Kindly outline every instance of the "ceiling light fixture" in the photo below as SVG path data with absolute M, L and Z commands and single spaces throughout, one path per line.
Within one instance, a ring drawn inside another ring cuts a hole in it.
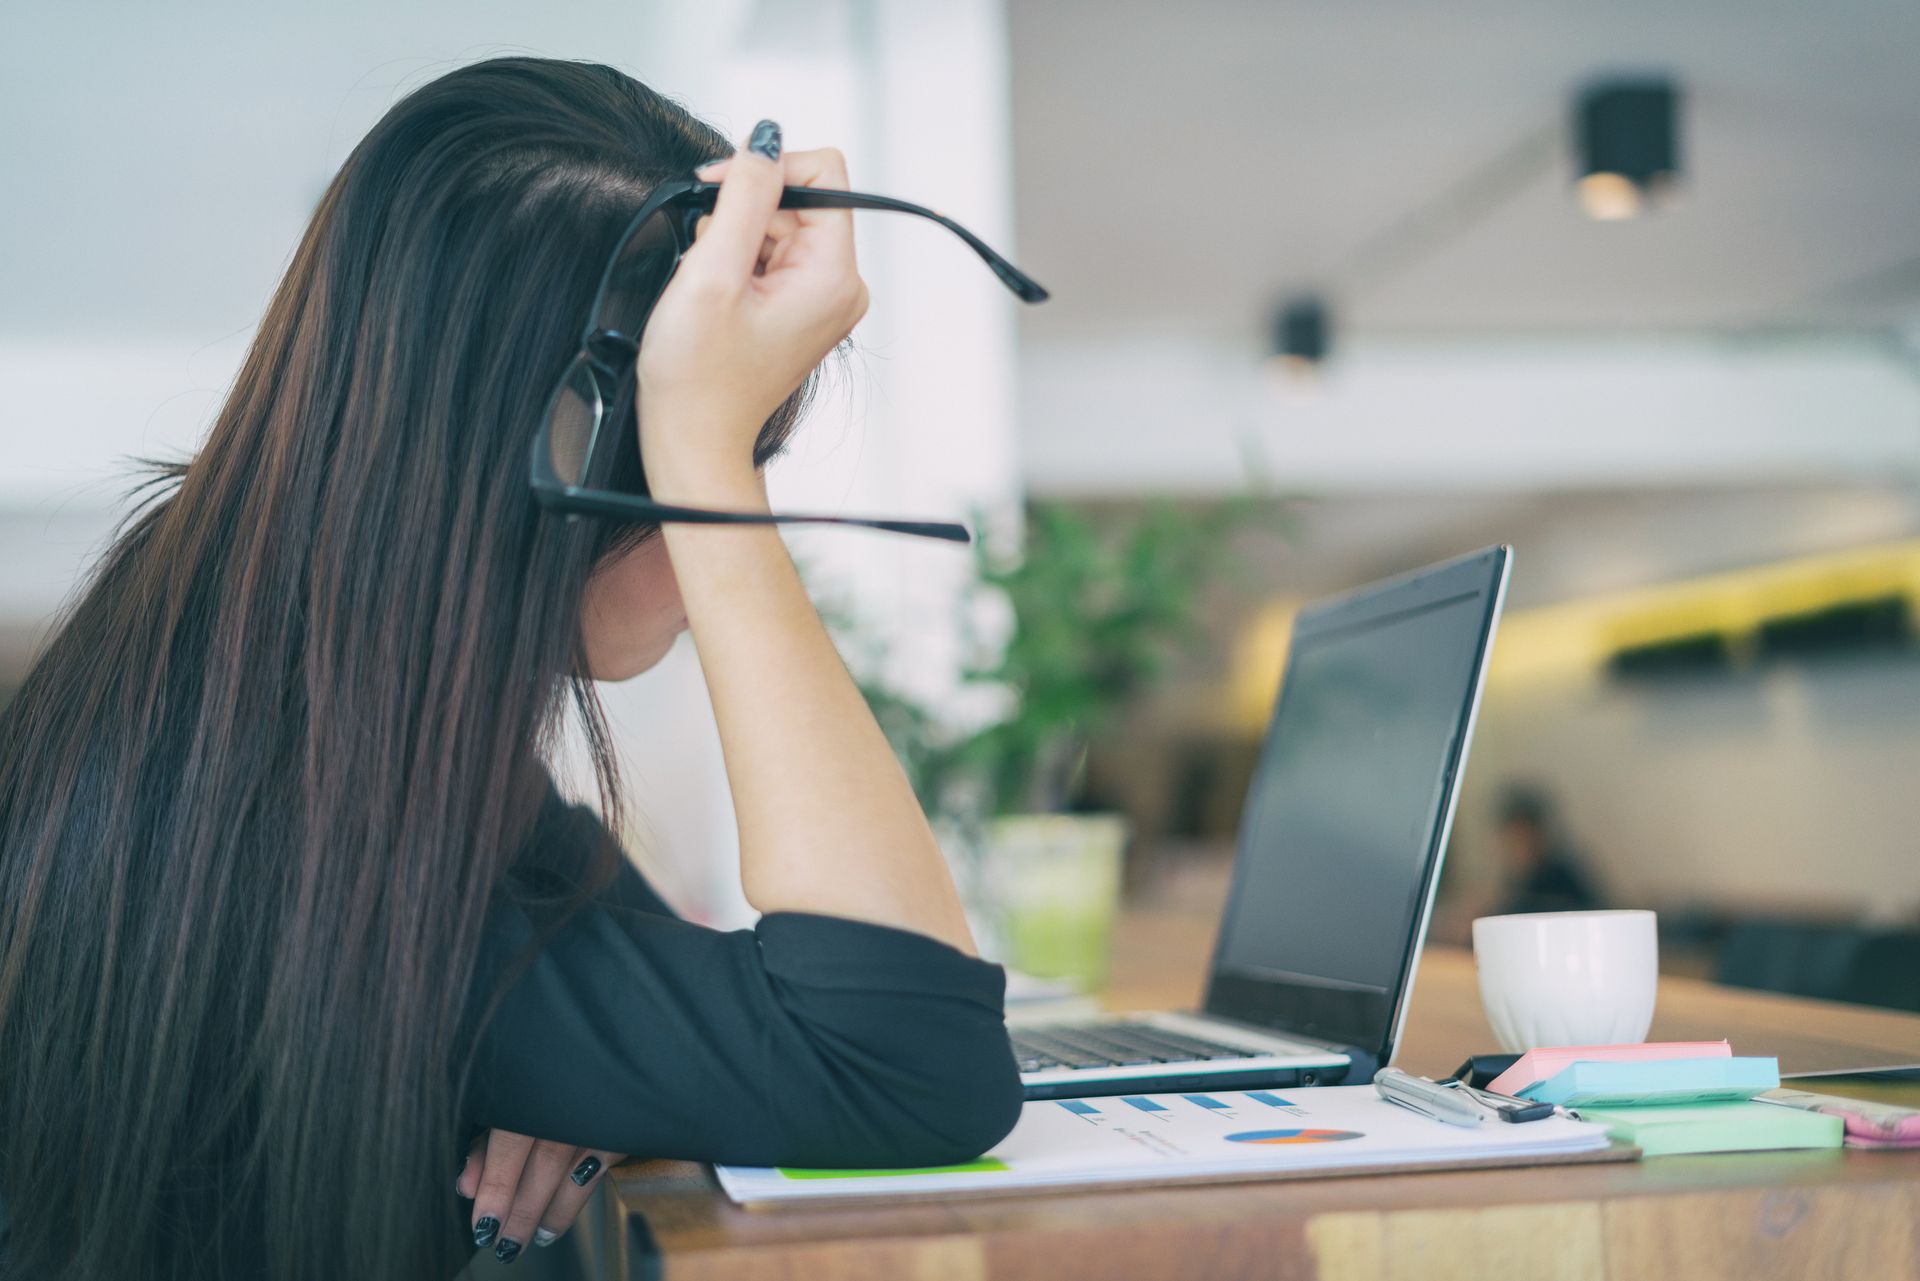
M 1576 102 L 1574 126 L 1579 165 L 1576 194 L 1587 215 L 1600 220 L 1617 220 L 1635 217 L 1651 205 L 1663 203 L 1678 183 L 1678 89 L 1670 79 L 1644 79 L 1600 81 L 1583 91 Z
M 1331 323 L 1326 303 L 1319 296 L 1302 296 L 1286 300 L 1278 310 L 1274 319 L 1270 363 L 1286 372 L 1303 375 L 1315 372 L 1325 360 L 1329 349 Z

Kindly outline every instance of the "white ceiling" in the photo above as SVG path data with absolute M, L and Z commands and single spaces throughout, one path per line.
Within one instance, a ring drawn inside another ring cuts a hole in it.
M 1026 317 L 1032 337 L 1174 333 L 1252 339 L 1279 291 L 1324 283 L 1351 329 L 1418 333 L 1913 323 L 1920 305 L 1920 5 L 1903 0 L 1186 0 L 1009 0 L 1020 259 L 1055 290 L 1055 301 Z M 200 0 L 190 20 L 142 6 L 52 6 L 11 12 L 0 48 L 0 101 L 15 124 L 0 137 L 0 163 L 27 182 L 33 198 L 0 202 L 8 289 L 0 289 L 0 331 L 237 329 L 251 322 L 323 182 L 364 127 L 405 86 L 463 59 L 516 48 L 655 61 L 661 17 L 603 0 L 547 13 L 501 0 L 472 0 L 451 23 L 443 5 L 395 9 L 364 0 L 259 22 L 236 0 Z M 1550 157 L 1485 217 L 1395 274 L 1356 288 L 1352 253 L 1530 138 L 1559 135 L 1571 89 L 1598 70 L 1670 68 L 1686 86 L 1686 199 L 1676 210 L 1632 224 L 1592 224 L 1574 210 L 1559 157 Z M 89 72 L 78 79 L 54 50 L 88 48 Z
M 1009 0 L 1020 258 L 1056 295 L 1024 320 L 1028 336 L 1077 340 L 1160 333 L 1256 342 L 1274 297 L 1300 286 L 1326 287 L 1349 331 L 1450 334 L 1911 326 L 1920 320 L 1920 4 L 1891 0 L 1444 0 Z M 1665 69 L 1684 85 L 1684 201 L 1657 216 L 1618 225 L 1587 221 L 1570 200 L 1563 126 L 1572 91 L 1597 72 Z M 1371 281 L 1356 251 L 1532 139 L 1546 152 L 1479 217 L 1400 268 Z

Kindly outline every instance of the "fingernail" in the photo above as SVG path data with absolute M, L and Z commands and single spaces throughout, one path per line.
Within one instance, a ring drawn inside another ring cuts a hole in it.
M 572 1172 L 570 1176 L 576 1185 L 584 1187 L 599 1171 L 602 1163 L 598 1157 L 590 1156 L 582 1161 Z
M 782 143 L 782 135 L 780 126 L 772 120 L 762 120 L 754 127 L 748 143 L 748 149 L 770 160 L 776 161 L 780 158 Z
M 494 1252 L 497 1260 L 502 1263 L 510 1263 L 515 1259 L 522 1249 L 522 1243 L 508 1238 L 503 1238 L 496 1247 Z
M 476 1246 L 483 1247 L 492 1244 L 500 1226 L 498 1219 L 492 1216 L 484 1216 L 474 1226 L 473 1239 Z
M 548 1247 L 558 1240 L 560 1234 L 552 1232 L 544 1228 L 536 1228 L 533 1238 L 533 1244 L 538 1247 Z

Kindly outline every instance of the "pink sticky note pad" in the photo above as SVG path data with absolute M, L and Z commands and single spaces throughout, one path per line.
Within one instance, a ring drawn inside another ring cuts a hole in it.
M 1908 1150 L 1920 1149 L 1920 1126 L 1913 1127 L 1913 1137 L 1888 1140 L 1856 1133 L 1852 1127 L 1854 1123 L 1848 1119 L 1844 1139 L 1844 1147 L 1863 1149 Z
M 1725 1040 L 1711 1042 L 1677 1042 L 1540 1048 L 1527 1052 L 1514 1065 L 1491 1082 L 1488 1089 L 1495 1093 L 1514 1095 L 1534 1084 L 1550 1079 L 1575 1062 L 1631 1062 L 1732 1056 L 1730 1044 Z
M 1814 1110 L 1843 1119 L 1846 1147 L 1920 1149 L 1920 1111 L 1888 1119 L 1851 1108 L 1847 1099 L 1837 1097 Z

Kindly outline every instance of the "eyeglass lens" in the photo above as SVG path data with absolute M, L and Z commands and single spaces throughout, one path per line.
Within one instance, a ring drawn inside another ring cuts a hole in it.
M 674 229 L 675 214 L 665 209 L 655 212 L 639 225 L 620 247 L 606 282 L 606 292 L 595 323 L 635 338 L 677 264 L 682 246 Z
M 593 364 L 594 358 L 615 364 L 605 372 L 616 377 L 626 373 L 617 364 L 632 357 L 611 342 L 592 352 L 582 351 L 568 371 L 552 413 L 550 455 L 555 474 L 564 485 L 577 486 L 603 482 L 614 454 L 599 437 L 607 409 Z M 609 330 L 635 340 L 678 262 L 681 246 L 668 213 L 664 210 L 648 218 L 623 242 L 607 275 L 604 293 L 594 319 L 594 328 Z
M 604 406 L 595 376 L 585 353 L 577 355 L 562 382 L 549 418 L 549 457 L 555 474 L 564 485 L 575 486 L 585 485 Z

